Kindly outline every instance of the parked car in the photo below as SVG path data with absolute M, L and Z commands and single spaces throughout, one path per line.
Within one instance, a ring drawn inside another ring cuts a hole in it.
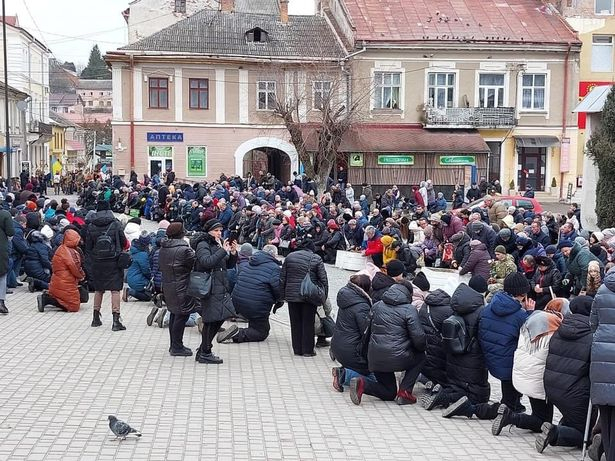
M 539 202 L 535 198 L 531 198 L 520 196 L 495 196 L 496 202 L 503 202 L 507 208 L 512 205 L 518 208 L 520 207 L 526 210 L 532 210 L 536 213 L 543 213 L 543 208 Z M 484 203 L 484 199 L 481 199 L 471 202 L 468 204 L 464 204 L 463 208 L 468 208 L 472 209 L 476 207 L 482 207 Z

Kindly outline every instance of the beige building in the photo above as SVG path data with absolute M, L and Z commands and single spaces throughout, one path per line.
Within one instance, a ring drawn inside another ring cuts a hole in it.
M 112 111 L 113 98 L 112 89 L 112 80 L 108 80 L 80 79 L 77 86 L 76 91 L 82 102 L 85 111 L 94 112 L 92 111 L 99 112 Z

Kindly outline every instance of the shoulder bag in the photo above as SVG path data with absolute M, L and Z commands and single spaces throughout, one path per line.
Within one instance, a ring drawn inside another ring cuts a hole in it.
M 311 271 L 311 263 L 312 257 L 311 255 L 307 265 L 307 272 L 302 281 L 300 288 L 300 296 L 303 298 L 304 302 L 315 305 L 320 305 L 323 301 L 323 293 L 321 289 L 313 282 L 310 275 Z

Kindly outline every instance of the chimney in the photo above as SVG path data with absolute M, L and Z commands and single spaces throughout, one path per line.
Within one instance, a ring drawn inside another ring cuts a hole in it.
M 235 8 L 235 0 L 220 0 L 220 5 L 221 11 L 226 12 L 234 12 Z
M 279 0 L 280 12 L 280 18 L 281 22 L 285 24 L 288 23 L 289 16 L 288 12 L 288 8 L 289 0 Z

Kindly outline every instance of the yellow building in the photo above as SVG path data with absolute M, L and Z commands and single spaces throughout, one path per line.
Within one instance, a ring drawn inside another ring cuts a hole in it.
M 50 157 L 49 165 L 53 174 L 61 173 L 62 171 L 65 160 L 66 149 L 65 138 L 65 133 L 66 127 L 55 122 L 52 126 L 52 138 L 50 142 L 50 149 L 49 153 Z

